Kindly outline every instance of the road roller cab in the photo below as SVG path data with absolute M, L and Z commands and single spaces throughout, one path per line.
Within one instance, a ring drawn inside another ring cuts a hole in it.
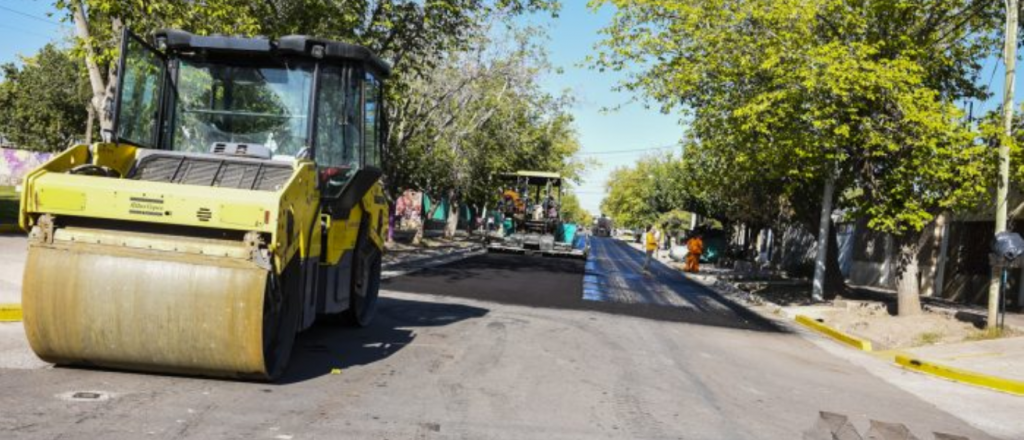
M 386 227 L 387 203 L 380 179 L 383 135 L 383 85 L 390 68 L 364 47 L 305 36 L 287 36 L 276 40 L 194 35 L 180 30 L 157 31 L 151 43 L 124 31 L 116 97 L 113 106 L 114 128 L 100 144 L 72 146 L 25 177 L 20 222 L 30 235 L 23 294 L 24 321 L 31 346 L 42 359 L 56 363 L 187 374 L 272 379 L 284 372 L 296 333 L 311 326 L 317 317 L 343 320 L 359 326 L 368 325 L 374 316 Z

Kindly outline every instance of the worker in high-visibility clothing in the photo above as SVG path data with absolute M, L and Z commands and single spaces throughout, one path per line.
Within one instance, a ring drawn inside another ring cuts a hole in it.
M 656 251 L 658 247 L 658 235 L 655 227 L 652 225 L 648 227 L 647 231 L 644 235 L 644 242 L 646 254 L 645 261 L 643 267 L 643 272 L 648 274 L 648 268 L 653 255 Z
M 694 273 L 699 273 L 699 261 L 704 249 L 704 245 L 702 240 L 700 234 L 694 234 L 687 242 L 687 248 L 688 252 L 686 256 L 686 261 L 684 267 L 684 271 Z

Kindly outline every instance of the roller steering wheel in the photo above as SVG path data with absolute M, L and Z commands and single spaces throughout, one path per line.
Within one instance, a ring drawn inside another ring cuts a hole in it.
M 89 164 L 82 164 L 75 167 L 68 171 L 70 174 L 118 178 L 122 177 L 120 172 L 110 167 L 101 165 Z

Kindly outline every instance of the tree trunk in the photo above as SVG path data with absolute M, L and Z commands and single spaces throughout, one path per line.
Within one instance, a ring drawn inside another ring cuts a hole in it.
M 897 268 L 897 311 L 899 316 L 909 316 L 921 314 L 919 274 L 920 273 L 918 257 L 919 246 L 917 237 L 905 236 L 900 238 L 899 257 Z
M 822 198 L 818 234 L 818 245 L 812 291 L 812 299 L 819 301 L 824 299 L 827 256 L 830 241 L 829 234 L 831 219 L 833 196 L 835 183 L 833 177 L 829 176 L 825 183 Z
M 112 98 L 116 90 L 116 69 L 109 69 L 107 82 L 103 78 L 103 72 L 96 60 L 96 51 L 93 45 L 89 29 L 87 12 L 83 0 L 76 0 L 72 6 L 76 37 L 83 42 L 85 53 L 84 57 L 93 96 L 90 102 L 99 120 L 101 132 L 112 130 L 113 124 L 113 113 L 107 110 L 113 100 Z M 112 27 L 115 34 L 120 32 L 122 25 L 121 20 L 115 18 L 112 23 Z
M 85 133 L 85 144 L 92 144 L 92 132 L 96 113 L 94 108 L 91 104 L 86 106 L 87 108 L 87 121 Z
M 393 243 L 393 233 L 395 229 L 396 225 L 396 204 L 393 202 L 388 204 L 388 231 L 386 239 L 388 243 Z
M 453 238 L 457 229 L 457 223 L 459 219 L 458 205 L 453 201 L 449 199 L 448 213 L 444 233 L 444 237 L 448 239 Z
M 83 0 L 76 0 L 72 6 L 73 12 L 73 19 L 75 26 L 75 32 L 78 39 L 83 43 L 85 51 L 85 55 L 84 59 L 88 73 L 93 96 L 91 103 L 96 112 L 102 115 L 103 111 L 103 101 L 105 97 L 106 89 L 101 70 L 95 60 L 95 51 L 93 47 L 84 4 Z
M 830 222 L 828 238 L 828 246 L 826 258 L 826 266 L 823 296 L 824 299 L 834 299 L 847 293 L 847 288 L 839 260 L 841 250 L 838 243 L 838 232 L 834 222 Z

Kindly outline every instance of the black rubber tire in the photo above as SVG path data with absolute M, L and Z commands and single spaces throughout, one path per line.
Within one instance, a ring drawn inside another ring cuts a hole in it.
M 264 364 L 267 376 L 262 379 L 273 381 L 281 377 L 287 369 L 293 349 L 299 323 L 301 308 L 301 298 L 299 284 L 301 272 L 298 262 L 293 262 L 279 278 L 272 274 L 268 280 L 265 293 L 264 306 L 263 341 Z
M 349 302 L 349 307 L 344 313 L 344 321 L 349 325 L 360 328 L 369 326 L 376 314 L 380 286 L 381 282 L 382 260 L 381 252 L 367 236 L 367 229 L 363 227 L 355 250 L 356 254 L 353 263 L 353 269 Z

